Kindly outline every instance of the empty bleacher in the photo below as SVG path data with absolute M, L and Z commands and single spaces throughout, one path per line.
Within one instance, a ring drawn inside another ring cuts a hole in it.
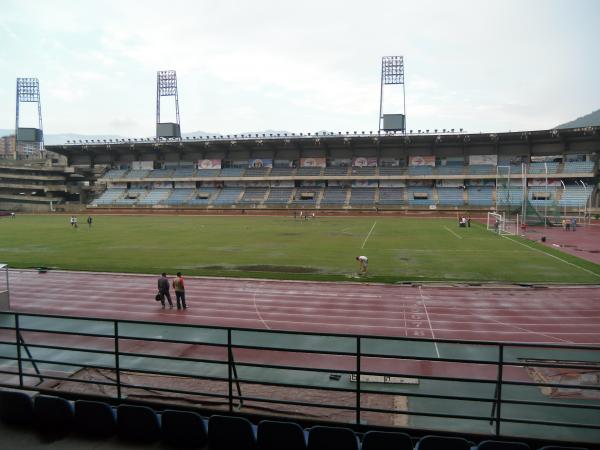
M 194 206 L 206 206 L 210 204 L 215 195 L 220 189 L 213 187 L 202 187 L 195 190 L 188 201 L 189 205 Z
M 548 163 L 540 162 L 534 162 L 529 165 L 528 170 L 528 174 L 543 174 L 547 173 L 549 174 L 553 174 L 557 173 L 560 163 L 554 162 L 546 162 Z
M 196 190 L 192 188 L 176 188 L 171 191 L 170 196 L 163 202 L 167 205 L 172 206 L 179 206 L 187 204 L 193 192 Z
M 503 205 L 517 206 L 522 203 L 523 195 L 523 191 L 521 187 L 507 188 L 501 187 L 496 190 L 496 203 Z
M 383 205 L 400 205 L 404 204 L 405 188 L 395 187 L 383 187 L 379 189 L 379 197 L 378 204 Z
M 594 165 L 594 161 L 579 161 L 575 162 L 564 162 L 563 173 L 593 173 Z
M 265 177 L 269 175 L 271 168 L 267 167 L 262 167 L 260 168 L 250 168 L 246 169 L 244 176 L 249 177 Z
M 398 176 L 405 175 L 406 173 L 406 168 L 397 166 L 382 166 L 384 167 L 379 167 L 379 175 L 382 176 Z
M 323 168 L 321 167 L 299 167 L 296 172 L 297 176 L 319 176 L 322 174 Z
M 136 204 L 145 197 L 148 191 L 142 188 L 136 188 L 134 189 L 129 189 L 125 192 L 123 196 L 115 200 L 114 203 L 115 205 L 124 206 L 132 206 Z
M 567 207 L 584 208 L 588 202 L 593 189 L 590 187 L 586 187 L 574 185 L 566 185 L 558 204 L 563 207 Z
M 172 176 L 175 178 L 187 178 L 196 176 L 196 170 L 192 167 L 180 167 L 176 169 L 175 169 Z
M 488 164 L 475 164 L 467 166 L 469 175 L 496 175 L 496 166 Z
M 143 169 L 139 169 L 137 170 L 131 170 L 126 174 L 125 178 L 130 179 L 140 179 L 144 178 L 148 175 L 150 171 L 148 170 Z
M 174 171 L 170 169 L 154 169 L 147 174 L 147 178 L 171 178 L 173 175 Z
M 302 205 L 311 206 L 315 206 L 320 193 L 323 188 L 319 187 L 303 187 L 301 188 L 297 188 L 293 199 L 292 200 L 292 204 L 296 206 L 304 206 Z
M 268 188 L 266 187 L 247 187 L 245 190 L 243 195 L 239 202 L 239 203 L 244 204 L 259 204 L 263 201 L 266 194 L 267 194 Z
M 411 176 L 425 176 L 432 175 L 433 173 L 433 166 L 423 165 L 421 166 L 410 166 L 408 169 L 408 174 Z
M 273 167 L 269 175 L 270 177 L 281 176 L 292 176 L 296 173 L 294 168 L 285 167 Z
M 345 204 L 348 191 L 348 188 L 336 187 L 329 187 L 324 190 L 323 197 L 319 205 L 336 206 L 342 207 Z
M 352 206 L 374 206 L 376 197 L 377 188 L 359 187 L 352 188 L 349 203 Z
M 119 169 L 111 169 L 104 174 L 104 178 L 112 179 L 121 178 L 126 174 L 127 170 Z
M 103 192 L 100 196 L 93 202 L 98 205 L 109 205 L 119 198 L 125 193 L 126 189 L 122 188 L 109 188 Z
M 140 205 L 144 205 L 149 206 L 159 204 L 168 199 L 172 190 L 171 188 L 157 188 L 149 191 L 138 203 Z
M 373 176 L 377 175 L 377 167 L 371 167 L 373 166 L 365 167 L 358 167 L 354 166 L 356 167 L 352 167 L 351 175 L 362 176 Z
M 349 171 L 349 167 L 331 166 L 324 168 L 323 176 L 347 176 Z
M 438 200 L 438 204 L 442 206 L 462 206 L 465 204 L 464 197 L 464 191 L 462 188 L 454 187 L 437 187 Z
M 292 188 L 271 188 L 268 196 L 264 203 L 266 204 L 277 205 L 287 204 L 289 201 L 294 189 Z
M 220 176 L 221 170 L 222 169 L 199 169 L 196 171 L 196 175 L 200 177 L 216 177 Z
M 246 169 L 244 168 L 237 167 L 233 167 L 231 168 L 227 168 L 221 169 L 219 176 L 224 177 L 240 177 L 244 175 Z
M 464 175 L 465 167 L 464 165 L 460 164 L 451 164 L 453 165 L 438 166 L 436 169 L 437 174 L 442 176 L 449 175 Z
M 212 202 L 213 205 L 218 205 L 223 206 L 236 204 L 243 190 L 243 188 L 236 187 L 234 188 L 224 188 L 219 191 L 215 197 Z
M 494 202 L 493 194 L 495 189 L 490 186 L 469 186 L 467 189 L 467 203 L 472 206 L 493 206 Z

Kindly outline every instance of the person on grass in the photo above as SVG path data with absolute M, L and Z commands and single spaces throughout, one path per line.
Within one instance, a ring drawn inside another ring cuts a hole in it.
M 366 274 L 368 270 L 368 258 L 365 256 L 360 255 L 362 256 L 357 256 L 356 259 L 359 263 L 359 274 Z

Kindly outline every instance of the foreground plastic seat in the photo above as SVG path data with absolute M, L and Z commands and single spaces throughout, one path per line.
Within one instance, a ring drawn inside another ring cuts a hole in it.
M 385 450 L 389 449 L 398 450 L 413 450 L 413 446 L 411 438 L 408 434 L 399 432 L 368 431 L 364 436 L 362 442 L 362 450 Z
M 214 415 L 209 418 L 208 437 L 210 450 L 256 450 L 256 430 L 250 421 L 241 417 Z
M 530 450 L 530 446 L 522 442 L 510 441 L 505 441 L 487 440 L 483 441 L 476 446 L 475 449 L 480 450 Z
M 53 396 L 39 395 L 34 399 L 34 421 L 39 430 L 45 433 L 58 434 L 65 434 L 69 432 L 73 429 L 74 417 L 73 405 L 65 399 Z
M 553 445 L 551 446 L 545 446 L 540 448 L 539 450 L 588 450 L 587 448 L 581 447 L 575 447 L 559 446 Z
M 161 430 L 162 440 L 167 443 L 176 447 L 195 448 L 203 448 L 207 441 L 207 428 L 205 420 L 198 414 L 194 412 L 173 410 L 164 410 L 161 416 Z
M 157 441 L 160 437 L 160 422 L 158 417 L 154 410 L 146 406 L 120 405 L 117 409 L 117 427 L 118 435 L 124 439 L 141 442 L 148 443 Z
M 354 431 L 348 428 L 323 426 L 316 426 L 311 428 L 310 427 L 308 439 L 308 450 L 329 450 L 333 449 L 340 450 L 359 450 L 359 441 Z
M 442 436 L 428 435 L 421 438 L 417 443 L 414 450 L 469 450 L 475 444 L 465 439 L 457 437 L 448 437 Z
M 114 409 L 108 404 L 103 402 L 80 400 L 76 400 L 74 410 L 75 430 L 79 432 L 93 436 L 102 437 L 109 437 L 115 434 L 117 429 L 116 415 Z
M 259 450 L 306 450 L 307 434 L 298 423 L 290 422 L 263 420 L 258 424 L 257 433 L 257 445 Z
M 33 422 L 34 414 L 33 399 L 27 394 L 22 392 L 10 391 L 0 391 L 0 420 L 6 424 L 15 425 L 29 425 Z

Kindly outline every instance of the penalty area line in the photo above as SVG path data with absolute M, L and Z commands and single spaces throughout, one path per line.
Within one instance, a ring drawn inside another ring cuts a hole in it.
M 369 238 L 375 227 L 377 222 L 375 221 L 366 237 L 362 244 L 361 249 L 363 249 L 366 243 Z
M 452 234 L 459 239 L 463 239 L 462 236 L 461 236 L 457 234 L 446 226 L 443 227 Z

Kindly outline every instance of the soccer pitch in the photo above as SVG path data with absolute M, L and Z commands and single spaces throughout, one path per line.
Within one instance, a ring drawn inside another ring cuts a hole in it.
M 83 214 L 79 216 L 79 228 L 75 229 L 69 225 L 69 215 L 20 215 L 14 219 L 7 218 L 0 220 L 0 261 L 14 268 L 30 268 L 43 266 L 56 269 L 157 274 L 164 271 L 170 274 L 180 271 L 188 275 L 251 277 L 316 280 L 355 280 L 358 267 L 355 256 L 366 255 L 369 259 L 369 274 L 360 280 L 384 282 L 425 281 L 463 282 L 570 283 L 598 283 L 600 279 L 600 266 L 517 237 L 503 237 L 486 230 L 484 225 L 473 222 L 472 228 L 459 228 L 455 220 L 387 217 L 318 217 L 314 220 L 296 220 L 292 217 L 148 216 L 94 216 L 93 226 L 89 230 Z

